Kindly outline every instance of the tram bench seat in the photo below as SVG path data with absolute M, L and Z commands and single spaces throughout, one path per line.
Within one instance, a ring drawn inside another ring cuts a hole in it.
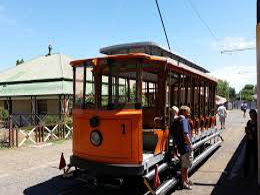
M 143 128 L 146 129 L 161 128 L 160 120 L 158 120 L 154 121 L 155 118 L 160 118 L 160 114 L 158 112 L 157 114 L 158 110 L 159 109 L 153 108 L 143 108 L 142 112 L 143 116 Z
M 151 129 L 143 129 L 143 134 L 142 132 L 143 138 L 143 151 L 148 152 L 154 153 L 158 140 L 158 136 L 153 131 L 155 130 Z

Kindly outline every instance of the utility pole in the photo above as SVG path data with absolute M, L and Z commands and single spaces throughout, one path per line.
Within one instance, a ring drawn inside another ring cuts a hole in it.
M 260 0 L 257 0 L 257 16 L 256 33 L 256 49 L 257 67 L 257 106 L 258 110 L 257 123 L 257 143 L 258 153 L 257 151 L 258 157 L 258 187 L 260 187 L 260 111 L 259 113 L 260 105 L 260 52 L 259 54 L 260 50 Z
M 227 100 L 229 103 L 229 82 L 228 85 L 228 95 Z

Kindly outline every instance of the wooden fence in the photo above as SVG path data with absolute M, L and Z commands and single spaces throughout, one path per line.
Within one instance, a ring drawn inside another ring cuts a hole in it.
M 72 125 L 65 124 L 64 122 L 59 122 L 55 124 L 51 124 L 41 125 L 31 126 L 24 128 L 15 126 L 13 123 L 13 119 L 11 115 L 10 117 L 9 124 L 9 140 L 8 138 L 9 147 L 20 147 L 24 145 L 25 143 L 36 144 L 46 142 L 52 140 L 66 139 L 73 135 L 72 134 L 73 130 Z
M 45 122 L 45 119 L 48 117 L 53 117 L 57 119 L 57 120 L 64 121 L 64 115 L 54 114 L 20 114 L 13 114 L 12 117 L 12 122 L 14 126 L 22 127 L 31 126 L 35 126 Z

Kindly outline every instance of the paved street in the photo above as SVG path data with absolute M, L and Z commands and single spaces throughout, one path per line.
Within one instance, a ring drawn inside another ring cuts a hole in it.
M 61 173 L 57 168 L 59 163 L 59 158 L 62 151 L 64 153 L 67 160 L 71 152 L 71 141 L 65 141 L 65 142 L 55 144 L 41 148 L 33 148 L 29 147 L 17 149 L 4 149 L 0 150 L 0 194 L 27 194 L 25 195 L 35 194 L 108 194 L 106 188 L 91 188 L 82 182 L 77 180 L 64 179 L 60 177 Z M 226 183 L 231 183 L 241 177 L 240 171 L 243 165 L 241 154 L 243 150 L 243 144 L 240 143 L 244 135 L 244 128 L 245 124 L 248 119 L 242 118 L 242 113 L 239 111 L 231 111 L 228 116 L 226 128 L 223 132 L 224 142 L 221 148 L 216 151 L 191 177 L 194 184 L 192 191 L 182 190 L 177 190 L 172 193 L 177 195 L 188 194 L 208 195 L 211 194 L 227 194 L 224 192 L 229 192 L 231 186 Z M 111 194 L 122 194 L 122 192 L 118 192 L 118 189 L 109 189 Z M 241 181 L 240 186 L 235 187 L 238 189 L 246 184 Z M 253 189 L 255 180 L 252 180 L 253 185 L 248 192 Z M 236 195 L 245 193 L 242 191 L 238 191 Z M 238 151 L 235 156 L 235 151 Z

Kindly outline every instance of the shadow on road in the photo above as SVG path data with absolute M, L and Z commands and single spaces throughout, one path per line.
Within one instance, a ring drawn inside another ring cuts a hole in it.
M 78 180 L 74 178 L 64 178 L 61 176 L 56 176 L 58 177 L 54 177 L 51 179 L 46 181 L 25 189 L 23 193 L 26 195 L 44 195 L 48 194 L 53 195 L 93 195 L 91 194 L 100 195 L 104 195 L 102 194 L 110 195 L 129 194 L 126 192 L 122 193 L 122 192 L 117 186 L 117 188 L 110 186 L 98 186 L 90 185 L 85 182 Z
M 214 189 L 211 195 L 222 195 L 226 194 L 247 195 L 255 195 L 260 194 L 257 187 L 257 176 L 255 175 L 256 176 L 251 175 L 245 178 L 243 174 L 244 161 L 245 155 L 245 137 L 240 143 L 237 149 L 228 164 L 221 176 Z
M 56 176 L 58 177 L 53 177 L 53 178 L 44 182 L 28 188 L 24 190 L 24 194 L 27 195 L 35 195 L 35 194 L 39 195 L 54 194 L 52 195 L 61 194 L 67 194 L 63 192 L 71 192 L 72 189 L 77 188 L 77 186 L 81 186 L 82 184 L 80 181 L 65 179 L 61 176 Z

